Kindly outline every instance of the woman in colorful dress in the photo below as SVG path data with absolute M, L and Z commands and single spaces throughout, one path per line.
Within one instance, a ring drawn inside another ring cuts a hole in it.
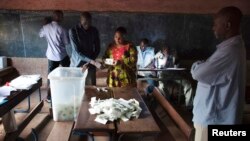
M 130 86 L 135 87 L 136 85 L 136 68 L 137 56 L 137 52 L 135 48 L 132 44 L 132 43 L 125 40 L 125 36 L 127 33 L 126 29 L 123 27 L 118 27 L 115 32 L 114 37 L 114 42 L 109 45 L 103 57 L 103 60 L 108 59 L 110 59 L 114 62 L 110 65 L 107 65 L 108 67 L 107 85 L 110 87 L 125 87 Z

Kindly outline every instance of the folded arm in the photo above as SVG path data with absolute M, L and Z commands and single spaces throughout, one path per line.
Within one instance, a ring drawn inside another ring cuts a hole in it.
M 203 61 L 198 61 L 193 64 L 191 68 L 191 72 L 193 79 L 206 84 L 213 85 L 221 84 L 227 81 L 228 81 L 227 74 L 227 70 L 226 72 L 227 66 L 228 66 L 230 61 L 228 61 L 226 54 L 220 53 L 222 54 L 216 53 L 215 54 L 211 56 L 208 60 L 201 62 Z

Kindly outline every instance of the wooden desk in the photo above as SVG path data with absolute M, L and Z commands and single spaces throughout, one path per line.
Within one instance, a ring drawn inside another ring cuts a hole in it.
M 138 119 L 133 119 L 126 122 L 116 122 L 117 128 L 117 132 L 119 136 L 119 140 L 126 134 L 139 134 L 143 137 L 149 135 L 158 135 L 159 132 L 160 134 L 160 129 L 154 119 L 150 112 L 136 88 L 113 88 L 114 99 L 115 98 L 117 99 L 122 98 L 126 100 L 132 99 L 136 99 L 140 104 L 140 106 L 142 109 L 142 111 Z
M 11 110 L 12 109 L 22 101 L 29 96 L 38 89 L 40 94 L 40 88 L 42 85 L 42 78 L 40 78 L 37 83 L 32 86 L 31 89 L 27 90 L 20 90 L 11 92 L 11 95 L 7 97 L 7 99 L 8 101 L 0 105 L 0 117 L 1 117 Z
M 10 66 L 2 69 L 0 69 L 0 84 L 1 86 L 5 84 L 5 83 L 10 81 L 15 78 L 19 76 L 19 73 L 18 72 L 14 67 Z
M 94 141 L 93 135 L 92 132 L 102 132 L 110 134 L 110 136 L 114 137 L 113 136 L 115 132 L 115 126 L 114 122 L 109 122 L 106 124 L 105 125 L 97 122 L 95 121 L 96 115 L 91 115 L 88 110 L 90 107 L 89 103 L 91 99 L 91 97 L 96 97 L 102 99 L 106 99 L 111 97 L 111 93 L 107 94 L 102 93 L 97 91 L 96 87 L 86 86 L 85 91 L 85 96 L 84 94 L 83 102 L 80 108 L 79 114 L 75 124 L 73 128 L 73 134 L 81 135 L 86 134 L 88 134 L 92 139 Z
M 136 88 L 114 88 L 110 89 L 109 93 L 105 95 L 105 94 L 102 93 L 97 91 L 95 87 L 86 87 L 85 91 L 85 95 L 83 99 L 83 102 L 81 106 L 79 114 L 73 129 L 73 133 L 81 135 L 82 134 L 87 134 L 93 138 L 93 136 L 90 132 L 102 132 L 109 133 L 111 136 L 111 140 L 113 140 L 117 133 L 119 136 L 119 140 L 121 139 L 123 135 L 128 134 L 139 134 L 144 136 L 145 135 L 156 135 L 161 132 L 160 131 L 160 130 L 154 119 L 143 100 L 139 94 Z M 104 125 L 93 120 L 96 118 L 96 115 L 90 115 L 89 111 L 88 110 L 90 105 L 89 104 L 90 100 L 92 96 L 96 96 L 96 97 L 101 99 L 105 99 L 113 97 L 118 99 L 119 98 L 123 98 L 127 100 L 133 98 L 139 101 L 140 102 L 140 106 L 142 109 L 142 111 L 138 119 L 133 119 L 126 122 L 109 122 Z
M 164 89 L 168 89 L 164 86 L 169 86 L 169 81 L 171 85 L 173 81 L 178 83 L 178 90 L 177 97 L 175 102 L 179 104 L 183 103 L 182 102 L 182 97 L 185 96 L 184 87 L 186 87 L 185 83 L 186 81 L 184 80 L 190 80 L 189 78 L 189 74 L 190 74 L 186 68 L 174 68 L 152 69 L 144 68 L 146 69 L 140 69 L 137 71 L 156 71 L 157 73 L 157 77 L 148 77 L 138 78 L 136 79 L 140 81 L 147 80 L 151 80 L 158 81 L 158 87 L 164 95 L 165 95 L 168 99 L 170 95 L 174 95 L 174 88 L 173 86 L 170 90 L 169 88 L 166 94 Z M 191 81 L 189 81 L 190 87 L 193 87 Z M 189 98 L 193 99 L 191 95 Z
M 31 94 L 37 90 L 39 90 L 39 94 L 41 94 L 40 92 L 40 88 L 42 85 L 42 78 L 40 78 L 36 84 L 32 85 L 32 87 L 28 90 L 20 90 L 11 92 L 11 95 L 7 97 L 7 99 L 8 101 L 0 105 L 0 117 L 2 117 L 4 127 L 7 134 L 6 133 L 5 139 L 6 141 L 10 141 L 15 140 L 22 131 L 28 124 L 35 115 L 40 111 L 43 106 L 43 101 L 40 102 L 25 118 L 19 125 L 16 125 L 15 117 L 14 116 L 14 112 L 13 108 L 26 98 L 30 96 Z M 30 107 L 30 102 L 29 104 L 28 111 Z
M 184 72 L 186 71 L 186 68 L 164 68 L 160 69 L 156 68 L 149 69 L 151 68 L 142 68 L 144 69 L 139 69 L 136 71 L 154 71 L 156 72 L 156 76 L 158 77 L 151 78 L 153 77 L 149 78 L 150 77 L 143 78 L 139 78 L 136 80 L 149 80 L 149 79 L 161 81 L 162 80 L 167 80 L 163 78 L 158 78 L 161 77 L 159 73 L 160 72 L 161 72 L 178 73 L 176 74 Z M 171 79 L 175 79 L 173 78 L 167 78 L 168 80 Z M 175 77 L 176 77 L 176 75 L 172 75 Z
M 162 69 L 156 68 L 151 68 L 153 69 L 149 68 L 143 68 L 136 70 L 139 71 L 179 71 L 186 70 L 186 68 L 160 68 Z

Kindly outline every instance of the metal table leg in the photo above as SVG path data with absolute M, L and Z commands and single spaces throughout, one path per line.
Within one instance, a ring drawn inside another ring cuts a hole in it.
M 38 90 L 39 90 L 39 101 L 41 101 L 41 91 L 40 86 Z
M 30 96 L 28 96 L 28 108 L 26 109 L 16 109 L 15 108 L 14 113 L 28 113 L 30 109 Z

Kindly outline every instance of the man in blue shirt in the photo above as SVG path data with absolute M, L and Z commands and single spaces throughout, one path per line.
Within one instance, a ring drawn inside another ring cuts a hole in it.
M 228 125 L 236 124 L 240 124 L 242 119 L 243 112 L 244 106 L 244 100 L 246 77 L 246 53 L 244 43 L 240 34 L 240 23 L 242 15 L 241 11 L 237 7 L 230 6 L 222 9 L 215 15 L 214 22 L 213 30 L 216 38 L 223 40 L 217 47 L 216 51 L 204 62 L 200 61 L 195 62 L 192 66 L 191 71 L 192 77 L 199 82 L 198 83 L 195 98 L 194 97 L 193 118 L 194 126 L 196 130 L 195 137 L 195 141 L 207 141 L 208 136 L 207 131 L 207 126 L 213 124 L 230 124 Z
M 45 37 L 47 41 L 48 45 L 46 53 L 46 57 L 48 58 L 48 74 L 60 65 L 64 67 L 68 67 L 70 64 L 70 60 L 67 54 L 66 49 L 66 45 L 70 43 L 69 42 L 68 35 L 66 31 L 60 24 L 60 23 L 63 19 L 63 12 L 59 10 L 57 10 L 53 12 L 53 21 L 49 23 L 44 25 L 40 30 L 39 35 L 41 37 Z M 47 100 L 50 101 L 50 97 L 49 80 L 48 81 L 48 91 Z

